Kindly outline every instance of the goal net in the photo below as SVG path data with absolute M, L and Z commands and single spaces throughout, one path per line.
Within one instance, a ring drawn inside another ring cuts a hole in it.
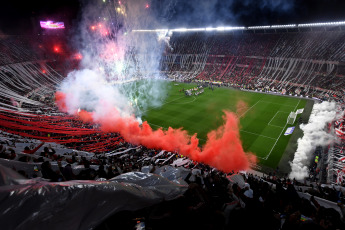
M 296 112 L 291 112 L 288 117 L 287 120 L 287 124 L 292 124 L 290 125 L 294 124 L 295 120 L 296 120 L 297 114 Z

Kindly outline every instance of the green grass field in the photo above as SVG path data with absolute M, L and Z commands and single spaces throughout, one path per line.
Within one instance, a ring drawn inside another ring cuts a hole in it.
M 179 92 L 180 88 L 189 89 L 195 86 L 195 84 L 170 83 L 168 96 L 164 103 L 161 107 L 147 110 L 143 118 L 154 128 L 163 127 L 165 129 L 169 127 L 178 128 L 183 127 L 190 135 L 197 133 L 201 144 L 205 143 L 207 133 L 211 130 L 215 129 L 223 123 L 222 117 L 224 109 L 236 112 L 236 106 L 238 101 L 244 101 L 247 105 L 240 114 L 240 135 L 245 151 L 253 152 L 259 158 L 259 164 L 272 168 L 277 167 L 291 136 L 292 135 L 284 136 L 287 127 L 296 125 L 287 125 L 287 118 L 290 112 L 305 107 L 307 100 L 303 99 L 264 94 L 237 90 L 226 88 L 215 88 L 213 91 L 207 88 L 203 94 L 196 96 L 185 96 L 183 92 Z

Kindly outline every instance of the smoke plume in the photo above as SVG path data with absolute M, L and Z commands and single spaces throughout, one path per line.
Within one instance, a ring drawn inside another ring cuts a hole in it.
M 86 122 L 96 122 L 104 132 L 119 132 L 126 141 L 151 148 L 164 149 L 168 151 L 175 151 L 188 156 L 193 160 L 206 163 L 226 172 L 249 169 L 250 163 L 256 163 L 255 155 L 245 153 L 242 147 L 239 132 L 239 122 L 237 117 L 232 113 L 224 111 L 224 124 L 216 130 L 209 133 L 205 146 L 200 150 L 197 134 L 189 136 L 185 130 L 170 128 L 166 130 L 161 129 L 153 130 L 148 123 L 141 121 L 141 116 L 148 108 L 161 106 L 166 96 L 167 81 L 160 73 L 160 63 L 162 54 L 166 48 L 170 49 L 169 40 L 164 33 L 142 33 L 132 31 L 146 27 L 158 28 L 160 23 L 145 0 L 129 0 L 125 2 L 119 1 L 102 3 L 98 5 L 85 5 L 83 13 L 79 33 L 76 37 L 77 44 L 83 57 L 80 69 L 70 72 L 58 89 L 56 96 L 56 104 L 61 110 L 78 116 Z
M 314 105 L 308 124 L 304 125 L 300 125 L 300 127 L 303 131 L 304 134 L 303 137 L 298 139 L 298 145 L 293 161 L 290 163 L 292 170 L 289 176 L 290 178 L 294 178 L 298 180 L 301 180 L 308 177 L 308 168 L 310 161 L 314 156 L 313 154 L 317 146 L 325 146 L 335 141 L 337 139 L 333 134 L 329 133 L 325 130 L 328 123 L 335 119 L 336 115 L 336 103 L 332 102 L 322 102 L 322 103 Z
M 134 116 L 125 116 L 113 103 L 114 101 L 103 100 L 99 97 L 99 104 L 94 111 L 90 112 L 83 110 L 76 110 L 72 113 L 78 115 L 86 122 L 94 122 L 100 124 L 100 128 L 105 132 L 119 132 L 125 140 L 138 145 L 143 145 L 149 148 L 163 149 L 169 151 L 176 151 L 183 155 L 185 155 L 198 162 L 202 162 L 208 164 L 226 172 L 244 170 L 248 169 L 251 163 L 256 164 L 256 157 L 250 153 L 245 153 L 242 147 L 239 132 L 239 121 L 237 116 L 231 112 L 225 111 L 223 116 L 224 124 L 217 129 L 208 133 L 206 143 L 201 150 L 199 147 L 199 141 L 196 134 L 189 136 L 185 130 L 179 129 L 174 129 L 170 127 L 166 130 L 160 129 L 154 131 L 146 121 L 141 124 Z M 69 100 L 76 101 L 72 98 L 75 94 L 64 95 L 64 92 L 57 92 L 56 101 L 61 110 L 66 110 L 65 104 L 67 106 L 67 110 L 71 112 Z M 75 110 L 78 106 L 74 106 Z

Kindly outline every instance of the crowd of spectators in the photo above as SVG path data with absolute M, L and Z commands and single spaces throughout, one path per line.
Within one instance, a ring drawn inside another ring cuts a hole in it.
M 199 166 L 199 169 L 193 169 L 184 180 L 188 183 L 188 191 L 181 197 L 172 201 L 166 201 L 152 207 L 133 212 L 122 212 L 108 219 L 105 224 L 116 226 L 120 224 L 123 229 L 129 229 L 135 225 L 134 220 L 145 223 L 145 227 L 149 229 L 265 229 L 344 229 L 344 218 L 345 210 L 343 192 L 334 188 L 322 187 L 318 184 L 315 189 L 310 185 L 307 197 L 303 196 L 300 188 L 301 184 L 293 180 L 271 176 L 260 177 L 252 174 L 226 174 Z M 339 205 L 332 208 L 320 205 L 318 196 L 325 198 L 333 198 Z
M 344 151 L 345 147 L 345 103 L 338 105 L 337 112 L 337 119 L 332 122 L 329 126 L 329 130 L 330 134 L 338 136 L 338 141 L 328 146 L 327 153 L 324 157 L 326 160 L 328 166 L 327 169 L 327 183 L 336 183 L 340 184 L 345 185 L 345 155 Z
M 267 175 L 258 176 L 250 173 L 238 172 L 223 173 L 205 164 L 189 161 L 180 166 L 173 163 L 180 158 L 186 158 L 176 153 L 148 149 L 141 146 L 127 146 L 121 149 L 130 150 L 125 152 L 121 150 L 112 155 L 100 154 L 94 158 L 72 155 L 71 161 L 67 162 L 67 155 L 60 153 L 50 146 L 37 145 L 23 149 L 29 155 L 35 154 L 45 159 L 39 165 L 36 176 L 51 181 L 86 180 L 106 180 L 128 172 L 140 171 L 153 173 L 160 168 L 168 166 L 176 167 L 183 167 L 190 172 L 184 179 L 189 188 L 183 196 L 175 200 L 162 202 L 156 205 L 141 210 L 118 213 L 106 221 L 108 225 L 120 216 L 126 220 L 120 224 L 125 229 L 129 229 L 135 224 L 134 219 L 139 219 L 145 222 L 147 229 L 174 229 L 178 228 L 187 229 L 193 228 L 202 229 L 251 229 L 255 228 L 268 229 L 344 229 L 345 199 L 344 187 L 325 186 L 310 180 L 302 182 L 279 176 L 273 171 Z M 12 138 L 11 141 L 3 141 L 1 147 L 2 151 L 8 147 L 19 146 L 19 139 L 15 144 Z M 320 204 L 320 197 L 339 206 L 325 207 Z M 77 171 L 73 168 L 77 165 L 82 167 Z M 18 168 L 19 172 L 27 176 L 25 172 Z M 53 162 L 57 162 L 57 167 L 53 167 Z M 120 222 L 114 223 L 117 227 Z M 7 137 L 13 137 L 9 133 Z
M 37 37 L 31 36 L 18 36 L 4 35 L 0 35 L 0 65 L 5 65 L 22 62 L 40 60 L 39 49 L 39 43 Z
M 187 229 L 193 228 L 204 229 L 252 229 L 256 227 L 264 229 L 344 229 L 344 190 L 333 187 L 322 186 L 315 182 L 314 178 L 304 183 L 277 176 L 275 172 L 260 177 L 252 174 L 241 174 L 237 172 L 223 173 L 209 166 L 190 161 L 182 166 L 191 172 L 184 178 L 188 185 L 188 190 L 184 195 L 176 200 L 168 201 L 140 210 L 117 213 L 105 222 L 116 222 L 115 226 L 119 226 L 118 217 L 128 221 L 120 222 L 124 229 L 129 229 L 135 224 L 133 220 L 138 219 L 145 222 L 147 229 L 174 229 L 178 228 Z M 39 166 L 35 175 L 50 181 L 89 180 L 106 180 L 128 172 L 143 171 L 155 173 L 156 169 L 169 165 L 175 167 L 174 162 L 180 158 L 186 158 L 177 153 L 148 149 L 141 146 L 133 146 L 128 143 L 112 155 L 98 154 L 93 157 L 84 157 L 77 154 L 69 154 L 59 153 L 51 146 L 45 146 L 29 139 L 21 139 L 26 142 L 22 154 L 13 150 L 21 144 L 20 137 L 10 134 L 4 134 L 1 149 L 1 157 L 11 160 L 18 160 L 29 164 L 30 162 L 12 158 L 13 155 L 30 156 L 36 155 L 39 160 L 31 162 Z M 320 197 L 338 204 L 337 209 L 324 207 L 317 202 Z M 16 168 L 22 175 L 29 176 L 24 170 Z M 309 198 L 298 194 L 309 194 Z M 76 166 L 80 167 L 78 171 L 74 170 Z
M 81 120 L 70 118 L 63 121 L 65 126 L 87 130 L 97 130 L 91 134 L 59 135 L 58 133 L 32 130 L 23 130 L 14 126 L 1 127 L 3 131 L 23 134 L 63 142 L 64 146 L 55 147 L 46 143 L 2 132 L 0 146 L 0 163 L 18 165 L 17 171 L 28 178 L 39 177 L 52 182 L 75 180 L 106 180 L 128 172 L 142 171 L 153 173 L 159 168 L 167 166 L 176 167 L 183 167 L 190 172 L 184 179 L 188 186 L 187 192 L 179 199 L 162 202 L 155 206 L 136 211 L 114 214 L 113 220 L 122 217 L 122 223 L 116 222 L 116 226 L 123 224 L 129 229 L 131 224 L 126 225 L 126 220 L 138 218 L 145 221 L 148 229 L 277 229 L 345 229 L 345 190 L 341 187 L 322 186 L 318 182 L 319 168 L 317 162 L 311 164 L 309 181 L 304 183 L 278 176 L 274 173 L 262 176 L 237 172 L 225 173 L 206 165 L 192 161 L 176 152 L 168 152 L 163 150 L 149 149 L 142 146 L 134 146 L 124 141 L 118 133 L 99 133 L 94 125 L 81 122 Z M 173 53 L 166 56 L 175 55 L 175 59 L 170 60 L 168 72 L 176 77 L 188 81 L 192 79 L 200 82 L 215 81 L 227 86 L 264 91 L 277 91 L 292 95 L 299 94 L 325 98 L 334 97 L 334 91 L 338 92 L 345 86 L 342 80 L 344 73 L 341 67 L 336 70 L 331 66 L 329 70 L 324 66 L 330 66 L 330 61 L 345 61 L 343 50 L 345 33 L 339 30 L 321 35 L 317 33 L 235 34 L 210 35 L 203 33 L 184 35 L 174 35 L 171 40 Z M 25 56 L 24 53 L 31 55 L 30 49 L 25 50 L 27 40 L 9 37 L 0 39 L 0 65 L 4 65 L 38 59 L 38 56 Z M 287 68 L 264 68 L 269 62 L 266 58 L 271 58 L 271 63 L 283 57 L 282 66 L 292 61 L 301 69 L 306 59 L 311 64 L 313 60 L 324 61 L 318 71 L 313 66 L 301 81 L 309 85 L 292 85 L 293 78 L 286 80 L 285 75 Z M 34 89 L 32 85 L 17 94 L 26 95 L 33 101 L 40 101 L 48 107 L 53 107 L 53 98 L 44 96 L 51 91 L 31 93 Z M 338 208 L 324 208 L 318 201 L 318 197 L 338 204 Z M 265 71 L 269 74 L 272 69 L 282 72 L 269 79 L 261 74 Z M 28 122 L 35 122 L 35 118 L 27 118 L 22 114 L 16 114 L 14 118 Z M 28 103 L 23 108 L 37 109 L 41 106 Z M 58 125 L 62 120 L 50 120 L 49 125 Z M 4 58 L 10 46 L 12 52 L 12 57 Z M 54 109 L 42 112 L 42 107 L 40 112 L 48 115 L 55 113 Z M 2 104 L 9 104 L 8 98 L 0 98 Z M 38 70 L 41 66 L 32 63 L 30 68 Z M 316 91 L 316 87 L 334 90 L 332 91 Z M 30 167 L 34 173 L 24 170 L 23 164 Z M 48 117 L 38 117 L 36 122 L 43 122 Z M 0 83 L 9 88 L 8 82 L 3 79 Z M 89 155 L 80 154 L 79 150 L 93 153 Z M 7 111 L 1 110 L 0 115 L 8 115 Z M 7 77 L 13 77 L 10 71 L 5 73 Z M 67 148 L 78 150 L 76 152 L 67 151 Z M 309 199 L 299 193 L 311 195 Z M 181 159 L 185 162 L 178 166 Z M 20 47 L 17 56 L 16 47 Z
M 345 34 L 344 31 L 330 31 L 326 33 L 318 31 L 312 32 L 289 32 L 248 34 L 228 32 L 220 33 L 209 33 L 205 32 L 193 33 L 174 33 L 170 39 L 170 44 L 173 48 L 171 53 L 176 54 L 199 54 L 207 52 L 209 54 L 218 55 L 241 56 L 276 57 L 319 60 L 338 61 L 345 61 L 345 55 L 341 51 L 345 47 L 343 42 Z
M 342 96 L 341 90 L 345 87 L 343 79 L 345 75 L 344 68 L 341 63 L 345 60 L 343 53 L 344 45 L 341 41 L 345 35 L 344 31 L 332 31 L 326 34 L 321 32 L 268 33 L 252 34 L 228 33 L 174 33 L 170 41 L 174 51 L 164 56 L 162 68 L 170 76 L 176 80 L 176 78 L 190 80 L 218 81 L 226 83 L 244 85 L 260 83 L 271 88 L 274 83 L 277 89 L 289 89 L 297 84 L 305 92 L 320 90 L 331 91 L 332 95 Z

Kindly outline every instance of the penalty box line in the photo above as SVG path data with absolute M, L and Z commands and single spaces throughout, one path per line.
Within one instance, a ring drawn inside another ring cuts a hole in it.
M 285 128 L 282 126 L 272 125 L 270 124 L 276 116 L 277 114 L 281 112 L 284 113 L 288 113 L 290 112 L 281 111 L 277 111 L 276 113 L 269 122 L 268 125 L 271 126 L 282 128 Z
M 244 130 L 240 130 L 240 132 L 244 132 L 258 136 L 259 136 L 270 139 L 275 140 L 277 139 L 275 138 L 274 138 L 263 135 L 251 132 Z
M 262 159 L 267 160 L 270 155 L 272 152 L 277 143 L 285 129 L 286 129 L 287 123 L 286 123 L 280 134 L 275 143 L 268 154 L 265 158 Z M 299 104 L 301 100 L 300 98 L 299 100 L 293 111 L 295 111 Z

